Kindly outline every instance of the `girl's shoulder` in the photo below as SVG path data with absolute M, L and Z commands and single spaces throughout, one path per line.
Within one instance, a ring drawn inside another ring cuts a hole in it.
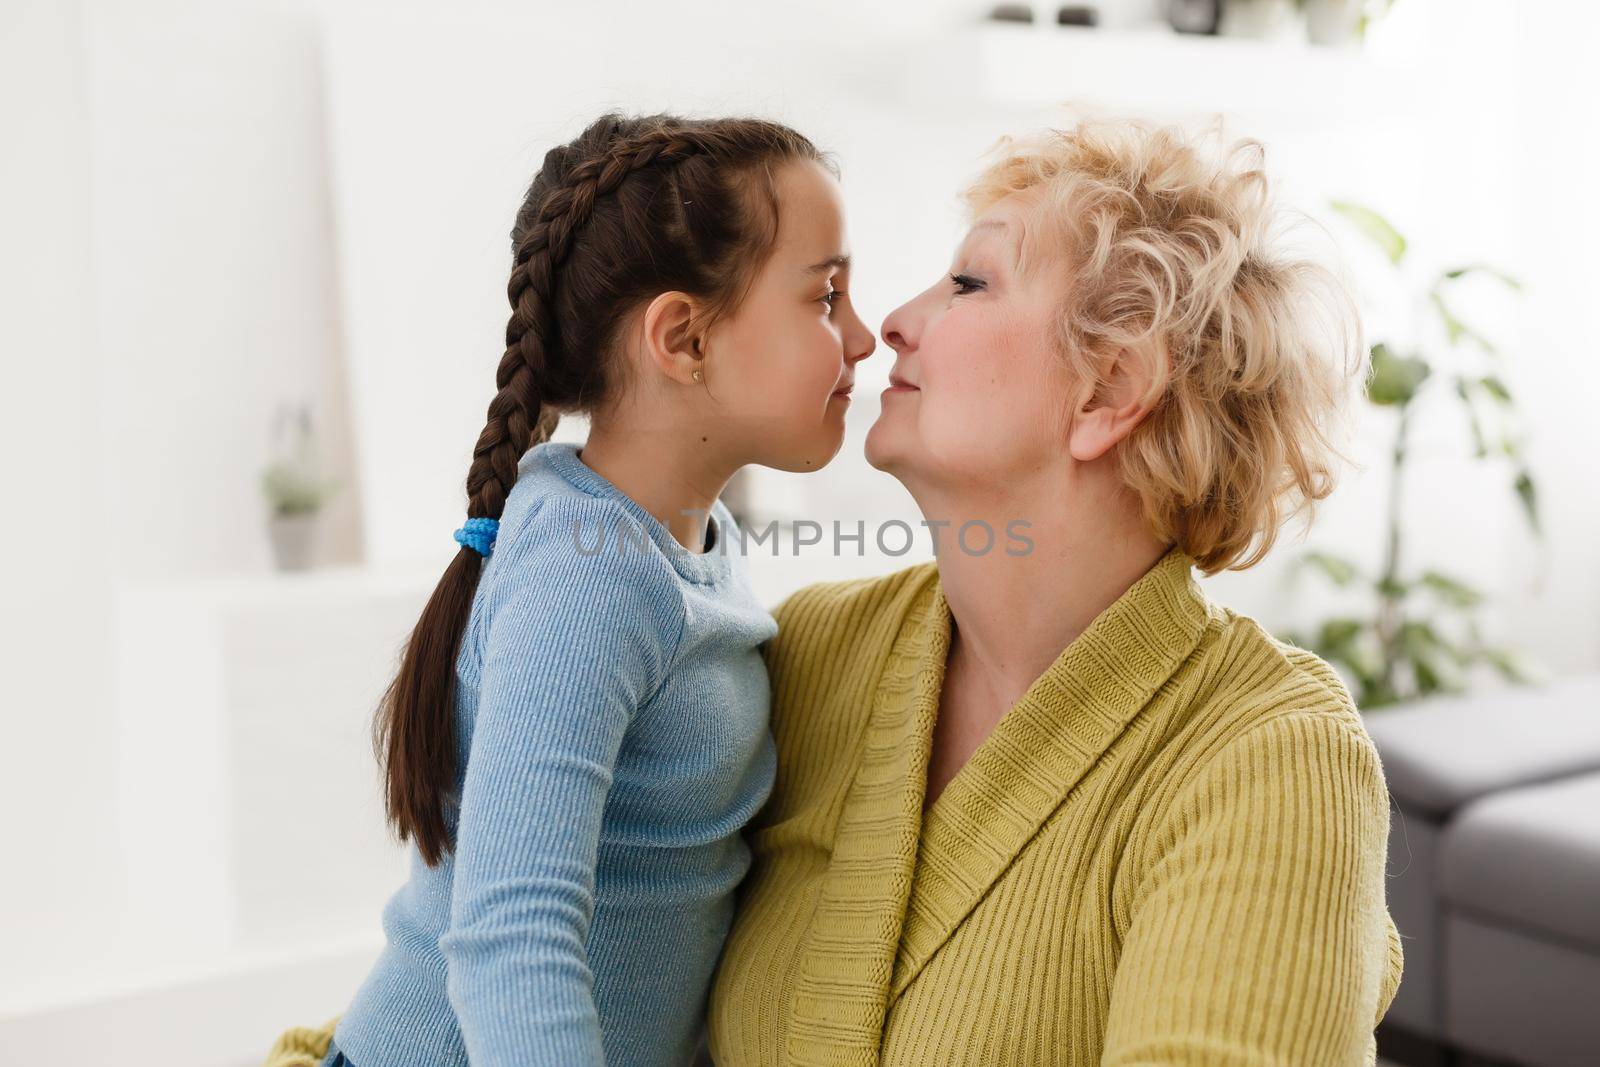
M 638 518 L 619 502 L 607 498 L 550 493 L 528 502 L 528 507 L 519 510 L 509 525 L 504 518 L 489 562 L 497 580 L 521 582 L 542 576 L 645 584 L 651 588 L 674 584 L 672 567 L 659 551 L 652 551 L 652 539 Z
M 601 498 L 552 494 L 532 500 L 514 515 L 514 525 L 507 527 L 505 517 L 481 579 L 480 612 L 484 623 L 525 608 L 549 616 L 606 621 L 635 637 L 674 638 L 682 626 L 686 610 L 681 587 L 672 569 L 657 552 L 639 548 L 637 519 L 617 502 Z M 626 546 L 618 549 L 619 531 Z M 603 545 L 597 540 L 605 530 Z

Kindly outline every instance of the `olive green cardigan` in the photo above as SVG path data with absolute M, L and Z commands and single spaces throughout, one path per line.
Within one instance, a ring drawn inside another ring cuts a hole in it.
M 1402 971 L 1402 947 L 1384 901 L 1389 802 L 1379 758 L 1345 687 L 1322 659 L 1268 635 L 1255 621 L 1207 601 L 1186 555 L 1174 548 L 1093 621 L 1010 710 L 923 816 L 926 773 L 952 623 L 935 564 L 921 564 L 884 577 L 807 586 L 778 607 L 779 635 L 766 645 L 779 762 L 773 797 L 748 831 L 754 861 L 710 997 L 710 1049 L 722 1067 L 821 1065 L 1073 1067 L 1151 1065 L 1334 1067 L 1375 1062 L 1374 1028 L 1395 995 Z

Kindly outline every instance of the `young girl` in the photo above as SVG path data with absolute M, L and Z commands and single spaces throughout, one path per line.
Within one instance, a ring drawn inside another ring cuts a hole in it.
M 467 479 L 468 521 L 454 536 L 463 546 L 425 608 L 378 714 L 390 820 L 414 849 L 411 877 L 384 908 L 387 947 L 333 1031 L 286 1033 L 272 1063 L 313 1063 L 330 1036 L 323 1063 L 375 1067 L 686 1064 L 699 1034 L 708 984 L 731 921 L 733 894 L 750 861 L 739 831 L 765 801 L 775 772 L 761 645 L 777 627 L 749 590 L 738 527 L 718 496 L 733 472 L 750 463 L 791 471 L 820 470 L 839 449 L 855 365 L 875 344 L 845 296 L 849 259 L 840 195 L 830 162 L 805 137 L 775 122 L 608 115 L 547 155 L 515 220 L 507 347 Z M 592 429 L 583 447 L 547 440 L 560 412 L 588 412 Z

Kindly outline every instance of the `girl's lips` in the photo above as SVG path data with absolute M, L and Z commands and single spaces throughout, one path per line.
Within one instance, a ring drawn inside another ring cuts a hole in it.
M 917 387 L 907 385 L 903 383 L 892 383 L 884 390 L 884 393 L 903 393 L 919 391 Z

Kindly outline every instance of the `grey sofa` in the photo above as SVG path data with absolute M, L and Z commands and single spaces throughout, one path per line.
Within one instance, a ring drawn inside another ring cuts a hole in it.
M 1416 1067 L 1474 1067 L 1505 1064 L 1523 1067 L 1597 1067 L 1600 1063 L 1600 680 L 1600 674 L 1571 677 L 1539 688 L 1502 690 L 1370 712 L 1365 721 L 1380 754 L 1392 798 L 1388 901 L 1406 953 L 1403 981 L 1379 1031 L 1379 1050 L 1387 1059 Z

